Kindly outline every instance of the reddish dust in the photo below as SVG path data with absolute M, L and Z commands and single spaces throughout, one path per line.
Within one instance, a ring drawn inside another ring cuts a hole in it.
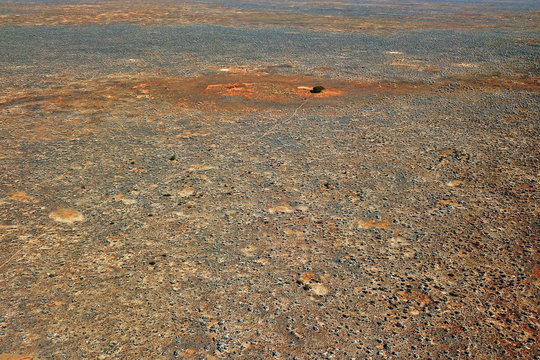
M 42 112 L 49 113 L 70 110 L 76 110 L 84 113 L 109 109 L 114 104 L 118 105 L 148 101 L 153 102 L 165 102 L 171 105 L 191 109 L 200 109 L 226 111 L 251 111 L 255 109 L 269 109 L 301 104 L 304 100 L 317 99 L 317 105 L 335 105 L 360 97 L 391 93 L 404 93 L 415 90 L 414 86 L 404 84 L 376 82 L 352 82 L 297 75 L 279 75 L 263 73 L 229 74 L 213 74 L 187 78 L 150 76 L 142 77 L 113 77 L 69 82 L 44 89 L 9 89 L 10 97 L 0 102 L 0 106 L 8 108 L 10 113 L 14 114 L 25 107 L 39 107 Z M 326 88 L 320 93 L 311 93 L 311 89 L 318 85 L 322 85 Z
M 27 116 L 29 112 L 36 111 L 47 114 L 69 111 L 73 111 L 80 115 L 93 115 L 98 122 L 103 116 L 114 114 L 115 110 L 122 111 L 135 106 L 148 104 L 189 109 L 225 112 L 247 112 L 261 110 L 286 109 L 294 108 L 304 103 L 304 108 L 325 105 L 334 106 L 368 101 L 372 102 L 390 95 L 428 93 L 451 85 L 458 90 L 487 92 L 491 91 L 508 90 L 540 92 L 540 81 L 538 77 L 486 75 L 446 79 L 442 78 L 433 84 L 419 82 L 349 81 L 302 75 L 281 75 L 262 72 L 231 73 L 219 72 L 193 77 L 165 77 L 152 74 L 132 76 L 122 74 L 99 79 L 77 80 L 67 80 L 60 78 L 51 87 L 30 89 L 25 87 L 6 89 L 8 96 L 0 101 L 0 110 L 14 118 Z M 318 85 L 325 86 L 321 93 L 311 93 L 312 88 Z

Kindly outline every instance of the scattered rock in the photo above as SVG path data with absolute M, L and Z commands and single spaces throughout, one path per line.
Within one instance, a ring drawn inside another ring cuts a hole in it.
M 303 285 L 304 290 L 306 290 L 316 295 L 322 296 L 328 294 L 328 290 L 326 286 L 322 282 L 322 278 L 314 272 L 306 272 L 301 275 L 297 281 L 298 284 Z

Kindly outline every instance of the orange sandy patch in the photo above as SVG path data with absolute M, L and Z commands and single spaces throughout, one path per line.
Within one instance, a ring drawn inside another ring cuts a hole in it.
M 84 221 L 84 217 L 83 214 L 73 209 L 65 208 L 60 208 L 55 210 L 49 214 L 49 218 L 55 221 L 63 223 L 70 224 L 77 222 Z
M 328 293 L 328 288 L 324 285 L 320 283 L 312 283 L 314 284 L 310 284 L 311 289 L 310 290 L 313 294 L 321 296 L 329 294 Z
M 129 170 L 131 172 L 140 173 L 143 174 L 141 173 L 146 173 L 149 171 L 145 168 L 143 168 L 141 167 L 136 166 L 134 167 Z
M 440 202 L 442 204 L 448 206 L 448 205 L 451 206 L 458 208 L 463 208 L 463 204 L 462 206 L 455 198 L 450 198 L 452 199 L 441 199 Z
M 307 287 L 310 293 L 321 296 L 328 294 L 328 288 L 323 284 L 323 280 L 320 276 L 313 272 L 306 272 L 302 274 L 298 280 L 299 283 Z
M 535 265 L 535 266 L 532 273 L 535 278 L 540 279 L 540 265 Z
M 300 280 L 303 283 L 309 283 L 313 280 L 319 281 L 317 275 L 313 272 L 306 272 L 301 275 Z
M 178 135 L 177 136 L 177 137 L 182 138 L 189 138 L 202 136 L 206 136 L 209 134 L 205 133 L 195 132 L 191 131 L 187 131 L 187 132 L 182 133 Z
M 286 235 L 293 236 L 299 238 L 304 238 L 305 236 L 304 232 L 302 231 L 288 228 L 284 228 L 283 231 Z
M 32 198 L 24 191 L 14 191 L 16 192 L 12 192 L 10 198 L 8 199 L 21 202 L 26 202 L 24 203 L 30 202 Z
M 406 291 L 398 291 L 397 295 L 398 294 L 400 298 L 403 302 L 415 301 L 419 303 L 419 307 L 422 308 L 432 303 L 433 299 L 426 293 L 416 290 L 411 292 L 410 293 Z
M 531 191 L 535 189 L 534 185 L 530 184 L 524 184 L 522 185 L 521 185 L 514 187 L 514 190 L 521 191 Z
M 294 208 L 289 205 L 285 204 L 286 205 L 282 205 L 274 207 L 268 209 L 268 211 L 270 214 L 283 213 L 292 213 L 296 210 Z
M 113 196 L 113 200 L 122 202 L 127 205 L 129 205 L 133 204 L 137 202 L 137 200 L 133 199 L 126 198 L 123 194 L 118 194 Z
M 0 360 L 37 360 L 34 355 L 23 355 L 5 354 L 0 354 Z
M 362 229 L 388 229 L 391 225 L 391 224 L 390 220 L 386 219 L 378 219 L 374 218 L 374 219 L 365 220 L 361 219 L 357 221 L 357 226 Z
M 466 182 L 462 180 L 452 180 L 446 183 L 447 188 L 448 187 L 458 187 L 464 184 Z
M 177 195 L 183 198 L 188 197 L 194 194 L 195 192 L 195 188 L 191 186 L 185 186 L 183 189 L 177 192 Z
M 297 86 L 295 93 L 302 97 L 325 98 L 329 98 L 344 95 L 345 93 L 344 89 L 334 88 L 326 88 L 325 86 L 325 89 L 319 93 L 313 93 L 310 91 L 314 88 L 313 87 L 305 86 L 299 86 L 298 88 Z
M 217 168 L 214 166 L 209 165 L 205 164 L 192 164 L 188 169 L 188 171 L 205 171 L 215 169 Z
M 214 84 L 208 85 L 205 89 L 205 91 L 213 92 L 218 94 L 221 96 L 244 96 L 249 98 L 254 94 L 255 90 L 252 86 L 256 83 L 230 83 L 226 84 Z
M 205 93 L 212 96 L 227 97 L 238 97 L 263 103 L 291 103 L 304 98 L 329 98 L 344 95 L 346 86 L 351 84 L 342 83 L 334 87 L 330 87 L 319 93 L 315 94 L 310 92 L 315 84 L 329 81 L 310 77 L 278 75 L 274 75 L 263 73 L 252 73 L 239 76 L 232 74 L 227 77 L 232 78 L 239 77 L 249 81 L 240 81 L 212 84 L 207 85 L 205 89 Z M 313 85 L 309 86 L 305 85 L 298 85 L 298 83 L 310 81 Z
M 257 247 L 250 245 L 242 249 L 241 250 L 241 251 L 244 255 L 249 257 L 254 256 L 255 252 L 257 251 Z

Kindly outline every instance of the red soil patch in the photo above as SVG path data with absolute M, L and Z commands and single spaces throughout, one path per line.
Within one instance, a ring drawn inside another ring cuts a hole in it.
M 187 78 L 173 77 L 113 77 L 70 82 L 44 89 L 13 89 L 9 92 L 11 96 L 3 101 L 0 105 L 10 109 L 12 113 L 20 111 L 29 106 L 47 113 L 74 110 L 85 113 L 103 111 L 110 112 L 112 104 L 119 107 L 146 101 L 153 102 L 157 101 L 180 107 L 224 111 L 252 111 L 258 109 L 270 109 L 282 106 L 297 105 L 307 99 L 316 99 L 318 105 L 325 104 L 329 105 L 376 93 L 408 91 L 412 90 L 405 85 L 349 82 L 298 75 L 278 75 L 263 73 L 213 73 L 208 75 Z M 313 86 L 323 84 L 326 90 L 316 94 L 310 92 Z
M 435 84 L 378 81 L 368 82 L 348 81 L 301 75 L 280 75 L 261 72 L 229 73 L 219 72 L 193 77 L 167 77 L 152 75 L 131 76 L 122 74 L 99 79 L 77 80 L 68 81 L 59 78 L 52 87 L 30 89 L 26 87 L 7 89 L 8 97 L 0 101 L 0 110 L 4 111 L 12 117 L 27 117 L 29 111 L 38 111 L 49 114 L 68 111 L 73 111 L 87 119 L 90 114 L 99 122 L 105 117 L 111 118 L 116 110 L 120 113 L 135 106 L 151 104 L 170 107 L 227 112 L 247 112 L 277 109 L 289 109 L 305 103 L 304 108 L 323 105 L 337 105 L 348 104 L 360 101 L 372 101 L 380 95 L 397 95 L 432 91 L 453 84 L 466 91 L 489 91 L 510 90 L 540 92 L 540 82 L 537 77 L 475 76 L 441 80 Z M 317 85 L 325 86 L 321 93 L 311 93 L 310 90 Z

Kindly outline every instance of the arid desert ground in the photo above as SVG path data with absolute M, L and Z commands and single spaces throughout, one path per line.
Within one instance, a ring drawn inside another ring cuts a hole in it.
M 0 2 L 0 360 L 103 359 L 540 359 L 540 216 L 540 3 L 532 0 L 464 1 L 335 0 L 329 1 L 258 0 L 188 1 L 9 0 Z M 310 92 L 315 85 L 325 87 L 320 93 Z

